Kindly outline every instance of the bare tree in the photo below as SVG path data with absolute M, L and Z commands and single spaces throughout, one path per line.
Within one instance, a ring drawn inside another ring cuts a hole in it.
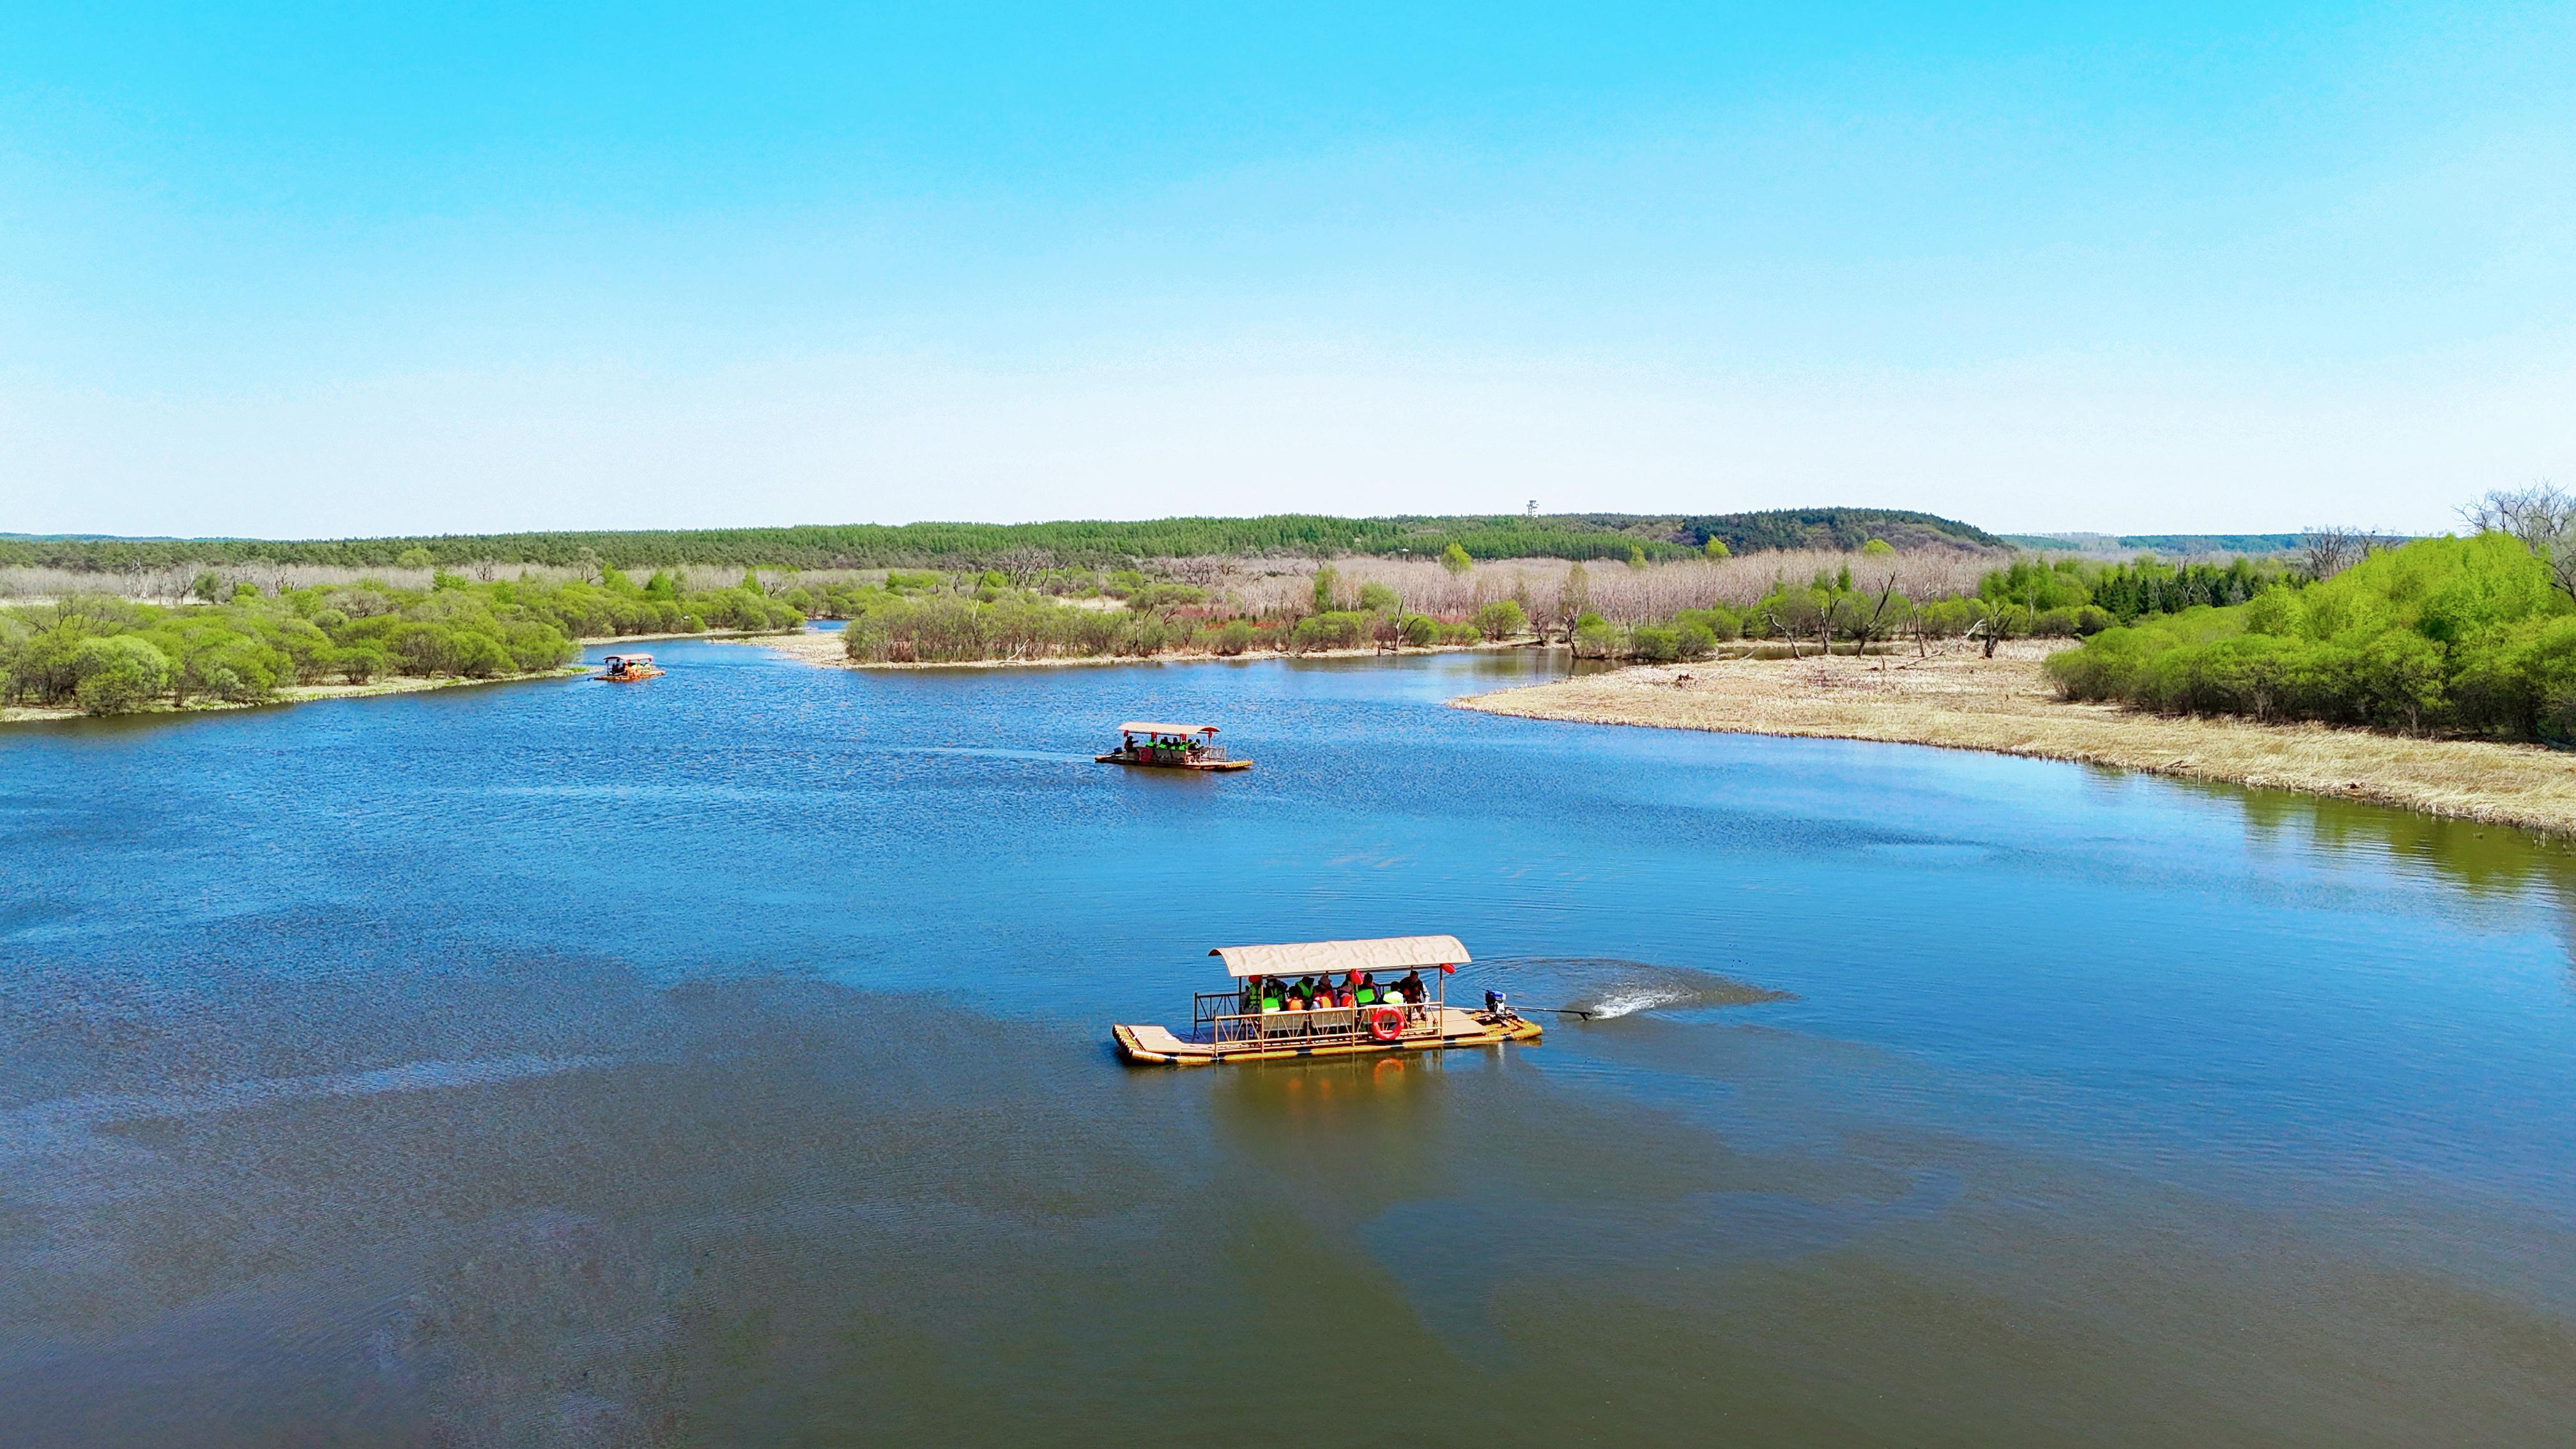
M 1968 637 L 1981 639 L 1983 657 L 1992 658 L 1998 645 L 2011 637 L 2017 622 L 2013 616 L 2014 604 L 2008 600 L 1981 601 L 1984 606 L 1984 613 L 1968 631 Z
M 2306 570 L 2312 579 L 2322 581 L 2332 577 L 2361 560 L 2368 553 L 2372 541 L 2370 535 L 2358 529 L 2336 526 L 2315 526 L 2302 531 L 2300 542 Z
M 1014 586 L 1026 587 L 1037 574 L 1053 565 L 1054 557 L 1051 552 L 1030 546 L 1020 545 L 1004 550 L 993 559 L 992 566 L 1000 570 Z
M 2576 497 L 2542 479 L 2521 490 L 2492 490 L 2476 503 L 2460 510 L 2462 519 L 2479 532 L 2500 532 L 2514 536 L 2549 566 L 2553 583 L 2560 591 L 2576 599 Z

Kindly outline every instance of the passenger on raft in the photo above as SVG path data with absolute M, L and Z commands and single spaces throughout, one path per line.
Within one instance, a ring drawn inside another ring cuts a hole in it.
M 1392 989 L 1411 1006 L 1419 1008 L 1426 1000 L 1426 989 L 1420 977 L 1418 968 L 1408 972 L 1407 976 Z

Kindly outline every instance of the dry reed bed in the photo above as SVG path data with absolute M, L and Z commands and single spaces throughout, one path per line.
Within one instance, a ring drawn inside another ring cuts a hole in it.
M 2021 643 L 1991 662 L 1966 651 L 1793 662 L 1744 660 L 1621 670 L 1454 701 L 1459 706 L 1491 713 L 1554 720 L 1920 744 L 1996 752 L 2376 802 L 2431 814 L 2563 834 L 2576 833 L 2576 758 L 2534 746 L 2475 741 L 2417 739 L 2314 725 L 2268 725 L 2239 720 L 2172 718 L 2059 701 L 2038 666 L 2047 648 Z
M 1614 621 L 1629 624 L 1666 620 L 1677 610 L 1722 604 L 1739 609 L 1759 599 L 1780 579 L 1798 585 L 1849 566 L 1855 584 L 1875 589 L 1892 577 L 1899 592 L 1917 600 L 1973 591 L 1980 576 L 2000 564 L 1999 556 L 1944 549 L 1927 549 L 1875 557 L 1829 551 L 1774 551 L 1713 561 L 1689 560 L 1632 568 L 1616 560 L 1583 563 L 1587 607 Z M 1575 564 L 1559 559 L 1524 559 L 1481 563 L 1456 576 L 1431 559 L 1352 558 L 1332 560 L 1347 594 L 1372 581 L 1392 588 L 1408 609 L 1440 616 L 1460 616 L 1494 600 L 1515 599 L 1534 615 L 1553 612 Z M 1267 615 L 1310 606 L 1315 564 L 1305 560 L 1188 559 L 1173 562 L 1171 572 L 1250 613 Z
M 1767 552 L 1714 561 L 1688 560 L 1631 568 L 1615 559 L 1584 564 L 1586 606 L 1617 622 L 1632 624 L 1665 619 L 1681 608 L 1749 605 L 1781 578 L 1795 585 L 1849 566 L 1856 584 L 1875 589 L 1892 576 L 1899 591 L 1918 600 L 1972 591 L 1979 576 L 1998 562 L 1996 555 L 1927 548 L 1876 558 L 1823 550 Z M 1392 587 L 1408 610 L 1455 618 L 1497 599 L 1517 599 L 1533 616 L 1554 613 L 1574 565 L 1559 559 L 1489 561 L 1455 576 L 1431 559 L 1349 557 L 1331 561 L 1348 596 L 1371 581 Z M 1206 588 L 1214 599 L 1257 617 L 1309 609 L 1316 563 L 1310 559 L 1185 558 L 1159 564 L 1150 572 Z M 104 574 L 35 567 L 0 568 L 0 600 L 27 602 L 102 592 L 143 602 L 180 603 L 200 570 L 194 567 Z M 214 568 L 223 583 L 248 582 L 271 594 L 282 588 L 341 585 L 372 577 L 398 588 L 427 590 L 431 569 L 250 564 Z M 526 578 L 554 582 L 596 575 L 577 566 L 473 564 L 458 571 L 479 581 Z M 758 570 L 764 586 L 882 581 L 884 569 Z M 673 569 L 685 589 L 718 588 L 738 582 L 744 570 L 731 566 L 691 565 Z M 650 569 L 627 570 L 639 578 Z

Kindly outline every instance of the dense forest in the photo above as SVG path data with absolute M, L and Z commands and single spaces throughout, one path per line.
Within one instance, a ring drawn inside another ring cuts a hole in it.
M 0 611 L 0 699 L 13 704 L 74 705 L 91 714 L 111 714 L 199 700 L 253 704 L 290 685 L 359 684 L 393 676 L 490 678 L 552 670 L 575 657 L 579 637 L 795 627 L 805 617 L 792 603 L 766 596 L 754 580 L 723 590 L 681 591 L 666 574 L 638 586 L 611 568 L 596 582 L 480 584 L 442 573 L 428 591 L 401 590 L 366 582 L 264 595 L 248 585 L 192 605 L 165 608 L 106 597 L 81 597 Z M 209 574 L 202 582 L 210 597 L 219 589 Z
M 2438 729 L 2576 744 L 2576 601 L 2549 564 L 2549 554 L 2504 531 L 2488 531 L 2469 538 L 2436 537 L 2373 552 L 2334 577 L 2304 588 L 2270 588 L 2235 606 L 2193 608 L 2098 633 L 2080 648 L 2051 657 L 2049 671 L 2069 698 L 2116 701 L 2167 712 L 2240 714 L 2259 719 L 2303 719 L 2419 730 Z
M 1437 557 L 1454 545 L 1472 558 L 1669 559 L 1705 552 L 1713 539 L 1734 552 L 1787 547 L 1856 548 L 1869 537 L 1885 537 L 1898 546 L 2000 547 L 1996 538 L 1968 525 L 1901 510 L 1830 509 L 1685 518 L 1606 514 L 1351 518 L 1311 515 L 1011 524 L 935 523 L 674 531 L 536 533 L 294 541 L 0 537 L 0 563 L 106 573 L 263 564 L 316 564 L 361 569 L 402 567 L 460 569 L 476 564 L 651 568 L 686 564 L 794 568 L 995 568 L 1014 573 L 1040 568 L 1099 567 L 1159 559 L 1225 556 L 1329 557 L 1340 554 Z

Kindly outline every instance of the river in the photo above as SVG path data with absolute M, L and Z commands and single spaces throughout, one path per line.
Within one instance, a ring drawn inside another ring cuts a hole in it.
M 1549 655 L 843 674 L 735 644 L 669 643 L 649 684 L 517 684 L 200 717 L 13 727 L 0 752 L 0 1444 L 1122 1443 L 1182 1436 L 1256 1445 L 2562 1443 L 2576 1417 L 2576 858 L 2531 836 L 2380 810 L 1955 751 L 1548 724 L 1448 709 L 1444 698 L 1551 675 Z M 1457 933 L 1478 956 L 1452 989 L 1616 1012 L 1499 1053 L 1183 1072 L 1121 1066 L 1110 1021 L 1183 1022 L 1223 943 Z M 1256 769 L 1231 778 L 1125 771 L 1090 761 L 1126 718 L 1207 718 Z

